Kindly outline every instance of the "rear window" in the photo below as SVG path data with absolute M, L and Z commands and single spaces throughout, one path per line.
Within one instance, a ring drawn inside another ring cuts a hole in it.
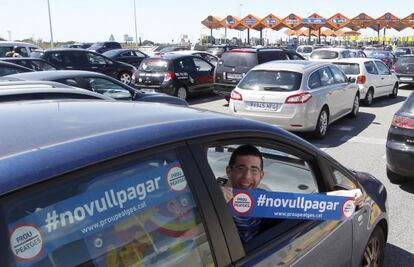
M 311 53 L 313 51 L 312 47 L 299 47 L 297 51 L 299 53 Z
M 141 71 L 156 72 L 161 72 L 172 71 L 172 65 L 170 61 L 162 59 L 157 59 L 151 58 L 153 59 L 147 59 L 143 60 L 139 67 L 140 72 Z
M 11 51 L 12 49 L 13 51 L 13 46 L 0 46 L 0 57 L 5 57 L 7 52 Z
M 102 47 L 103 47 L 104 43 L 96 43 L 92 45 L 89 47 L 89 49 L 94 50 L 98 49 Z
M 333 59 L 338 58 L 339 53 L 335 51 L 325 50 L 317 50 L 313 52 L 312 53 L 310 57 L 310 58 L 315 59 Z
M 206 49 L 208 50 L 206 51 L 214 54 L 214 52 L 222 53 L 226 51 L 225 50 L 223 47 L 216 47 L 212 48 Z
M 110 50 L 105 52 L 104 51 L 103 55 L 109 57 L 115 56 L 119 51 L 115 50 Z
M 410 49 L 406 48 L 397 48 L 395 51 L 396 54 L 410 54 L 411 50 L 410 52 Z
M 257 55 L 256 53 L 244 52 L 228 52 L 223 54 L 220 61 L 223 62 L 224 66 L 231 67 L 244 67 L 251 68 L 257 65 L 258 63 Z
M 408 57 L 401 57 L 397 60 L 396 64 L 401 65 L 410 64 L 414 64 L 414 57 L 410 57 L 412 56 Z
M 302 74 L 300 73 L 288 71 L 273 71 L 255 70 L 257 71 L 252 71 L 247 74 L 237 87 L 247 90 L 257 90 L 261 91 L 265 90 L 272 91 L 294 91 L 299 89 L 301 84 L 302 78 Z
M 360 73 L 360 69 L 359 64 L 355 63 L 335 63 L 335 65 L 341 69 L 346 75 L 358 75 Z

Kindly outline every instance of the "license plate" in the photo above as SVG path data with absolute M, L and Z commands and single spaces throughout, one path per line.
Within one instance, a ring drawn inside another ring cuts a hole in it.
M 245 101 L 246 107 L 248 110 L 252 110 L 271 111 L 277 111 L 281 106 L 281 104 L 279 103 L 261 102 L 251 101 Z
M 242 79 L 243 75 L 241 74 L 232 73 L 228 73 L 227 75 L 227 79 L 240 80 Z
M 143 92 L 148 93 L 155 93 L 155 90 L 153 89 L 139 89 Z
M 399 79 L 403 81 L 411 81 L 414 79 L 411 77 L 400 77 Z

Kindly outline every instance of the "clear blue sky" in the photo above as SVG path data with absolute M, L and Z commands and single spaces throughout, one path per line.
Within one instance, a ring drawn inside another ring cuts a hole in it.
M 218 0 L 201 1 L 197 0 L 136 0 L 137 14 L 138 35 L 145 39 L 161 42 L 177 41 L 181 34 L 187 34 L 192 42 L 200 38 L 201 34 L 210 34 L 209 30 L 202 26 L 201 21 L 209 15 L 213 15 L 223 18 L 229 14 L 242 17 L 251 14 L 260 18 L 272 13 L 282 18 L 292 13 L 305 17 L 315 12 L 325 17 L 329 17 L 338 12 L 351 18 L 362 12 L 376 18 L 387 12 L 391 12 L 398 17 L 405 17 L 414 12 L 414 8 L 410 4 L 413 0 L 289 0 L 252 0 L 248 1 Z M 54 41 L 100 41 L 107 40 L 112 33 L 116 40 L 122 42 L 125 33 L 135 37 L 133 5 L 133 0 L 50 0 Z M 34 37 L 36 39 L 50 40 L 47 0 L 0 0 L 0 38 L 9 39 L 8 31 L 11 31 L 11 36 L 14 40 Z M 269 30 L 264 35 L 269 38 L 276 38 L 282 36 L 283 28 L 279 33 Z M 375 31 L 367 30 L 362 32 L 364 36 L 375 35 Z M 399 33 L 403 35 L 413 35 L 413 30 L 409 29 Z M 239 35 L 237 31 L 233 30 L 227 32 L 230 37 Z M 215 38 L 224 35 L 224 31 L 214 31 Z M 390 30 L 389 35 L 397 35 L 396 31 Z M 258 32 L 252 31 L 251 36 L 258 36 Z M 242 33 L 243 37 L 247 33 Z

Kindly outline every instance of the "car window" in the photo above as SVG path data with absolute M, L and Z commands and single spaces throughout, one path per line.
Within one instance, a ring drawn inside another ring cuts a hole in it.
M 6 53 L 12 50 L 13 50 L 13 46 L 0 46 L 0 57 L 5 57 Z
M 71 78 L 68 78 L 64 79 L 60 79 L 55 81 L 61 83 L 71 86 L 81 88 L 89 90 L 92 90 L 89 88 L 83 88 L 85 87 L 81 85 L 82 83 L 80 79 Z
M 6 66 L 1 66 L 0 64 L 0 76 L 2 76 L 14 74 L 25 72 L 26 71 L 21 71 L 20 69 Z
M 378 68 L 379 74 L 384 75 L 386 75 L 390 74 L 390 71 L 388 67 L 383 63 L 379 61 L 376 61 L 375 63 Z
M 146 58 L 148 59 L 144 59 L 140 65 L 139 68 L 140 71 L 153 72 L 164 72 L 171 71 L 172 69 L 172 64 L 167 60 L 155 58 Z
M 288 55 L 291 60 L 303 60 L 303 56 L 302 58 L 300 55 L 293 53 L 289 53 Z
M 165 152 L 135 159 L 121 164 L 101 166 L 90 171 L 54 179 L 53 184 L 46 183 L 32 187 L 1 201 L 2 233 L 9 232 L 10 240 L 7 245 L 2 243 L 1 247 L 3 254 L 2 262 L 10 261 L 6 266 L 16 266 L 22 263 L 32 266 L 52 267 L 57 266 L 116 266 L 120 267 L 133 266 L 214 266 L 208 240 L 198 207 L 194 199 L 185 174 L 174 152 Z M 24 245 L 30 242 L 30 246 Z
M 118 100 L 131 100 L 133 96 L 131 92 L 125 88 L 111 81 L 104 78 L 101 78 L 94 77 L 90 78 L 85 78 L 89 83 L 93 91 Z
M 58 52 L 51 52 L 53 53 L 49 53 L 45 56 L 48 61 L 55 65 L 59 66 L 63 66 L 64 64 L 64 59 L 62 53 Z
M 334 66 L 331 66 L 329 67 L 333 75 L 334 79 L 336 83 L 346 83 L 347 81 L 347 79 L 343 72 L 341 70 Z
M 334 65 L 338 67 L 340 69 L 347 75 L 356 75 L 360 74 L 360 67 L 358 63 L 342 63 L 335 62 Z
M 316 71 L 312 73 L 309 78 L 308 85 L 310 89 L 315 89 L 319 87 L 321 87 L 321 81 L 319 71 Z
M 19 47 L 15 47 L 14 51 L 20 55 L 20 56 L 24 57 L 28 57 L 29 55 L 27 50 L 26 47 L 21 46 Z
M 301 84 L 302 78 L 302 74 L 297 72 L 285 71 L 273 71 L 259 70 L 249 71 L 248 73 L 239 84 L 238 87 L 245 90 L 270 91 L 292 91 L 299 90 Z
M 201 52 L 198 56 L 202 57 L 203 58 L 209 62 L 214 65 L 216 65 L 218 61 L 217 58 L 214 57 L 210 55 L 202 53 Z
M 90 53 L 86 53 L 87 57 L 89 63 L 95 65 L 105 65 L 107 62 L 104 57 L 101 56 L 96 54 Z
M 257 65 L 258 63 L 257 53 L 233 52 L 227 52 L 222 55 L 220 62 L 222 62 L 224 66 L 229 67 L 242 67 L 251 68 Z
M 315 59 L 335 59 L 339 57 L 338 51 L 337 53 L 336 51 L 324 50 L 319 49 L 314 51 L 313 51 L 311 55 L 310 54 L 310 58 Z
M 409 56 L 405 57 L 401 57 L 397 60 L 396 65 L 401 65 L 414 64 L 414 57 L 412 56 Z
M 119 55 L 122 57 L 131 57 L 136 56 L 134 52 L 132 51 L 126 51 L 122 53 Z
M 274 60 L 288 60 L 289 58 L 287 54 L 283 52 L 279 51 L 262 51 L 258 52 L 258 58 L 259 64 Z
M 195 65 L 198 71 L 205 72 L 211 72 L 213 70 L 213 66 L 210 65 L 210 64 L 203 60 L 199 58 L 193 58 L 194 62 Z
M 85 66 L 87 63 L 87 59 L 85 53 L 79 52 L 65 52 L 63 53 L 64 59 L 64 63 L 65 65 L 74 66 Z M 52 62 L 51 62 L 52 64 L 54 63 Z
M 379 74 L 377 68 L 374 63 L 373 61 L 368 61 L 370 62 L 365 62 L 364 65 L 368 73 L 372 74 L 377 75 Z
M 195 68 L 194 62 L 192 58 L 186 57 L 182 58 L 180 58 L 174 61 L 174 66 L 176 73 L 177 71 L 190 72 L 194 72 Z
M 327 67 L 320 69 L 319 72 L 321 84 L 321 86 L 327 86 L 333 84 L 335 82 L 331 72 L 328 67 Z
M 141 58 L 145 58 L 146 56 L 146 55 L 139 51 L 133 51 L 137 57 Z
M 34 66 L 35 70 L 39 71 L 40 70 L 48 71 L 49 70 L 55 70 L 57 69 L 53 66 L 47 63 L 48 62 L 33 60 L 35 61 L 31 61 L 32 66 Z
M 341 52 L 342 58 L 351 58 L 352 57 L 349 51 L 343 51 Z
M 334 167 L 331 167 L 332 175 L 333 173 L 334 182 L 334 186 L 338 187 L 334 189 L 353 189 L 357 188 L 357 187 L 356 183 L 349 178 L 348 175 L 344 174 L 343 172 L 339 170 Z

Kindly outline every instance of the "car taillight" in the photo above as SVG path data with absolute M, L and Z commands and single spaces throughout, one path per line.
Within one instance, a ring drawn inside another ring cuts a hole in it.
M 305 92 L 305 93 L 296 94 L 288 97 L 285 101 L 286 104 L 301 104 L 305 103 L 311 99 L 312 97 L 313 96 L 309 93 Z
M 357 78 L 356 83 L 359 84 L 365 84 L 366 80 L 366 76 L 364 75 L 361 75 L 357 76 Z
M 392 120 L 392 126 L 407 129 L 414 129 L 414 119 L 407 117 L 398 115 L 394 115 L 393 119 Z
M 234 90 L 232 91 L 231 92 L 230 98 L 233 100 L 237 101 L 241 101 L 243 100 L 242 96 L 238 91 Z
M 167 82 L 175 78 L 176 77 L 174 72 L 167 72 L 166 74 L 165 72 L 164 82 Z

